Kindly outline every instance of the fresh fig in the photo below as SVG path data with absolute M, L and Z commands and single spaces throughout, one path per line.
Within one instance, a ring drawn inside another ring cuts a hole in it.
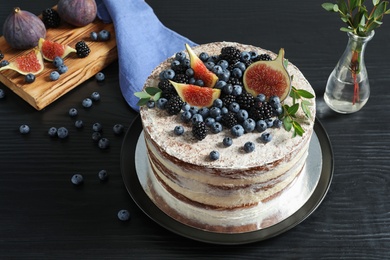
M 70 46 L 61 44 L 53 41 L 47 40 L 40 38 L 39 41 L 38 47 L 42 54 L 44 59 L 49 61 L 53 61 L 55 57 L 65 58 L 67 55 L 73 52 L 76 52 L 76 50 Z
M 185 102 L 191 106 L 200 107 L 209 107 L 213 105 L 214 100 L 220 97 L 221 90 L 216 88 L 201 87 L 196 85 L 178 83 L 170 81 L 176 90 L 181 99 Z
M 44 23 L 35 15 L 27 11 L 22 10 L 18 7 L 15 7 L 13 11 L 6 19 L 3 25 L 3 35 L 8 44 L 13 48 L 18 49 L 29 49 L 37 46 L 39 38 L 46 38 L 46 29 Z
M 253 63 L 248 67 L 244 73 L 243 78 L 243 83 L 245 88 L 247 92 L 252 94 L 253 96 L 257 96 L 259 94 L 264 94 L 268 99 L 272 96 L 278 96 L 282 102 L 289 94 L 291 89 L 291 78 L 287 70 L 284 65 L 284 50 L 285 49 L 281 48 L 276 59 L 268 61 L 258 61 Z
M 95 0 L 59 0 L 57 6 L 57 10 L 59 15 L 61 19 L 68 23 L 77 27 L 81 27 L 93 22 L 96 17 L 97 13 L 97 6 Z
M 7 65 L 2 67 L 0 67 L 0 71 L 4 70 L 9 69 L 16 71 L 23 75 L 31 74 L 36 75 L 43 71 L 44 67 L 43 59 L 41 54 L 39 50 L 35 48 L 35 49 L 28 53 L 24 55 L 18 57 Z
M 203 62 L 194 52 L 188 44 L 185 44 L 186 48 L 189 55 L 191 68 L 194 70 L 194 78 L 202 80 L 204 83 L 204 87 L 214 87 L 217 81 L 218 81 L 218 77 L 214 73 L 207 69 L 207 68 Z

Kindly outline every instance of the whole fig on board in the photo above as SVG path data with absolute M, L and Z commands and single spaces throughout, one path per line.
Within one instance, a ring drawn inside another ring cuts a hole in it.
M 77 27 L 81 27 L 93 22 L 96 17 L 97 12 L 97 8 L 95 0 L 59 0 L 57 7 L 57 11 L 61 19 L 68 23 Z
M 3 35 L 8 44 L 13 48 L 18 49 L 29 49 L 33 47 L 37 46 L 39 39 L 46 37 L 46 29 L 44 23 L 36 15 L 31 13 L 27 11 L 22 10 L 18 7 L 15 7 L 13 11 L 6 19 L 3 25 Z

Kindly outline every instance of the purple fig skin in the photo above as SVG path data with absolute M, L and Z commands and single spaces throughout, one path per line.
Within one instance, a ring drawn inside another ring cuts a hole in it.
M 57 10 L 61 19 L 68 23 L 77 27 L 81 27 L 93 22 L 96 17 L 97 12 L 97 8 L 95 0 L 60 0 L 57 5 Z
M 8 16 L 3 25 L 3 35 L 8 44 L 13 48 L 23 50 L 32 48 L 38 45 L 39 38 L 46 38 L 46 29 L 44 23 L 36 15 L 31 13 L 27 11 L 22 10 L 16 6 L 12 13 Z

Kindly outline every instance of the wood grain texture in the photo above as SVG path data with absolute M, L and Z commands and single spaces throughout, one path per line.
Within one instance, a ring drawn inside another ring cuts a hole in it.
M 339 115 L 329 110 L 322 99 L 327 78 L 346 46 L 347 36 L 338 30 L 342 24 L 337 16 L 323 11 L 319 0 L 282 1 L 233 1 L 227 0 L 169 1 L 147 0 L 157 15 L 166 26 L 200 43 L 229 40 L 252 44 L 275 51 L 282 47 L 286 49 L 286 57 L 301 69 L 317 93 L 317 115 L 329 135 L 334 150 L 335 170 L 331 187 L 323 202 L 311 216 L 289 231 L 271 239 L 247 245 L 227 246 L 211 245 L 181 237 L 161 227 L 146 216 L 132 200 L 123 184 L 120 169 L 121 136 L 115 136 L 110 129 L 116 123 L 123 123 L 127 128 L 137 114 L 126 104 L 119 89 L 118 64 L 114 62 L 105 68 L 106 80 L 101 84 L 90 78 L 39 112 L 2 84 L 7 98 L 0 101 L 0 259 L 332 259 L 375 260 L 390 259 L 390 123 L 389 119 L 390 51 L 386 44 L 390 37 L 390 19 L 385 16 L 383 26 L 377 30 L 374 38 L 367 46 L 366 61 L 371 87 L 371 97 L 365 107 L 354 115 Z M 93 122 L 103 123 L 103 134 L 111 140 L 110 150 L 101 151 L 91 139 Z M 47 129 L 52 126 L 67 126 L 70 132 L 69 138 L 63 141 L 47 137 Z M 98 90 L 103 98 L 89 109 L 82 108 L 81 100 Z M 53 0 L 26 1 L 20 1 L 37 12 L 53 4 Z M 70 118 L 67 113 L 72 106 L 80 110 L 77 118 L 86 121 L 83 130 L 74 129 L 74 118 Z M 71 175 L 77 172 L 82 173 L 86 179 L 84 185 L 77 188 L 70 183 Z M 123 208 L 130 210 L 132 216 L 130 222 L 122 223 L 116 217 L 117 211 Z M 97 178 L 97 172 L 104 168 L 109 172 L 109 182 L 101 183 Z M 26 136 L 18 134 L 20 124 L 29 124 L 32 132 Z M 15 4 L 2 3 L 0 22 L 4 20 L 3 9 L 11 9 Z
M 38 110 L 41 110 L 74 88 L 78 86 L 87 79 L 93 76 L 112 62 L 117 59 L 117 53 L 115 35 L 113 24 L 105 24 L 96 18 L 94 22 L 82 27 L 75 27 L 62 22 L 60 27 L 47 29 L 46 39 L 75 48 L 75 44 L 79 41 L 84 40 L 91 50 L 90 54 L 84 58 L 78 58 L 75 52 L 64 58 L 64 62 L 68 67 L 68 71 L 60 76 L 60 79 L 55 81 L 50 80 L 50 73 L 57 68 L 49 61 L 44 61 L 44 70 L 38 75 L 33 83 L 25 84 L 24 76 L 13 70 L 4 70 L 0 72 L 0 81 L 31 105 Z M 22 51 L 11 48 L 8 44 L 3 36 L 0 39 L 0 49 L 8 61 L 11 62 L 17 58 L 32 51 L 31 49 Z M 98 32 L 104 29 L 109 31 L 112 36 L 109 41 L 91 41 L 89 36 L 92 31 Z

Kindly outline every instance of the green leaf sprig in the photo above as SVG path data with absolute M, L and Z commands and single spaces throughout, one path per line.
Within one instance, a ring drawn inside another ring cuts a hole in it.
M 283 113 L 281 116 L 285 130 L 289 132 L 293 128 L 293 137 L 298 136 L 296 135 L 302 136 L 305 131 L 300 124 L 296 119 L 296 114 L 299 110 L 300 107 L 307 118 L 312 118 L 310 110 L 310 106 L 313 104 L 309 100 L 305 100 L 314 98 L 313 94 L 305 90 L 301 89 L 296 89 L 293 85 L 289 96 L 293 99 L 292 105 L 290 106 L 286 104 L 283 105 Z
M 137 92 L 134 93 L 135 96 L 141 99 L 137 102 L 137 106 L 141 106 L 145 105 L 151 100 L 156 101 L 161 97 L 162 91 L 160 88 L 156 87 L 146 87 L 143 91 Z
M 339 13 L 341 19 L 348 27 L 341 27 L 340 30 L 346 32 L 350 32 L 358 36 L 366 37 L 366 36 L 370 35 L 372 31 L 382 25 L 382 20 L 385 14 L 390 14 L 390 9 L 388 9 L 388 1 L 380 0 L 372 0 L 372 8 L 370 12 L 369 12 L 367 7 L 364 4 L 365 0 L 338 0 L 337 3 L 323 3 L 322 6 L 326 11 L 332 12 Z

